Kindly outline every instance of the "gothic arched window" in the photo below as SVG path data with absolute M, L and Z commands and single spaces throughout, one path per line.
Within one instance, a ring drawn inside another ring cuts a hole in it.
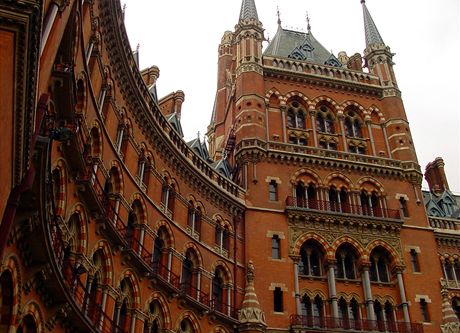
M 357 256 L 354 250 L 348 244 L 344 244 L 338 248 L 335 257 L 337 261 L 337 278 L 342 279 L 352 280 L 357 278 L 357 272 L 356 268 Z
M 316 117 L 317 127 L 318 132 L 320 132 L 330 134 L 334 134 L 335 132 L 334 121 L 334 117 L 332 112 L 329 108 L 325 106 L 321 106 L 318 112 Z
M 370 258 L 371 262 L 370 273 L 370 277 L 371 281 L 378 282 L 390 282 L 390 271 L 389 266 L 390 262 L 389 261 L 391 257 L 390 253 L 384 249 L 380 247 L 378 247 L 371 252 Z
M 314 276 L 318 277 L 323 276 L 323 264 L 324 254 L 319 245 L 313 240 L 308 241 L 302 246 L 300 251 L 301 259 L 299 263 L 299 274 L 309 276 Z

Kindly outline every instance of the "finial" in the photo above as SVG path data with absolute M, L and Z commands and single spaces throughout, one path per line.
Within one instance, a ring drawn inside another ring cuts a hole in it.
M 309 17 L 308 10 L 306 13 L 307 29 L 308 33 L 312 32 L 311 31 L 310 19 Z
M 278 25 L 281 25 L 281 20 L 280 15 L 279 6 L 277 6 L 277 13 L 278 21 Z
M 255 275 L 254 272 L 254 266 L 252 260 L 249 260 L 248 264 L 247 265 L 246 278 L 248 282 L 253 282 L 254 280 Z
M 365 4 L 365 0 L 361 0 L 361 4 Z
M 139 52 L 140 47 L 140 43 L 138 43 L 136 48 L 136 52 Z
M 200 142 L 200 136 L 201 134 L 199 130 L 197 133 L 197 137 Z

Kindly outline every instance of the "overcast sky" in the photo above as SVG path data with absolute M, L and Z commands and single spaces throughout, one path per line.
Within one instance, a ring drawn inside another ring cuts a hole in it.
M 402 94 L 420 164 L 423 171 L 427 163 L 439 156 L 443 157 L 451 190 L 460 194 L 460 70 L 460 30 L 459 25 L 460 9 L 458 0 L 367 0 L 366 4 L 385 42 L 395 54 L 395 71 Z M 217 49 L 225 30 L 233 31 L 239 16 L 241 0 L 172 0 L 162 1 L 140 0 L 121 0 L 126 6 L 125 21 L 132 48 L 140 43 L 140 68 L 156 65 L 161 69 L 157 87 L 160 98 L 173 91 L 182 90 L 186 93 L 182 113 L 182 125 L 187 141 L 197 136 L 198 131 L 203 137 L 210 120 L 216 90 L 217 74 Z M 256 0 L 259 18 L 265 27 L 265 38 L 273 38 L 277 28 L 277 7 L 279 7 L 283 27 L 306 31 L 306 11 L 311 19 L 312 32 L 319 41 L 336 55 L 340 51 L 346 51 L 349 56 L 357 52 L 362 54 L 365 47 L 361 0 Z

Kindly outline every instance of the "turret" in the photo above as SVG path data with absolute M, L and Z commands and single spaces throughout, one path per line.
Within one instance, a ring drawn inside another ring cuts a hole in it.
M 265 111 L 263 69 L 262 64 L 262 43 L 264 39 L 264 30 L 262 24 L 258 18 L 257 11 L 254 0 L 243 0 L 238 24 L 235 27 L 236 67 L 235 116 L 235 125 L 237 140 L 250 137 L 262 139 L 266 139 L 265 124 Z
M 392 60 L 394 54 L 390 52 L 390 48 L 385 44 L 367 8 L 365 0 L 361 0 L 363 10 L 366 47 L 364 51 L 364 58 L 370 72 L 380 78 L 381 84 L 383 91 L 382 95 L 386 121 L 381 125 L 386 127 L 388 144 L 390 148 L 391 157 L 400 160 L 417 162 L 416 152 L 410 132 L 407 118 L 393 69 L 394 64 Z
M 385 87 L 393 88 L 397 88 L 397 84 L 393 69 L 394 64 L 392 59 L 395 54 L 391 53 L 390 47 L 386 46 L 366 6 L 365 0 L 360 0 L 363 8 L 364 22 L 366 43 L 366 47 L 364 54 L 370 72 L 380 77 L 382 82 Z
M 225 31 L 218 49 L 217 90 L 211 120 L 207 133 L 210 156 L 213 160 L 218 160 L 222 157 L 223 149 L 222 144 L 224 144 L 225 136 L 225 127 L 224 125 L 227 105 L 232 93 L 234 80 L 233 79 L 233 40 L 234 36 L 231 31 Z
M 265 109 L 262 55 L 262 43 L 264 39 L 264 30 L 262 24 L 259 20 L 254 0 L 242 0 L 241 10 L 234 32 L 226 31 L 219 46 L 218 79 L 216 98 L 210 124 L 207 132 L 210 154 L 213 160 L 221 159 L 226 154 L 230 161 L 235 142 L 243 138 L 257 138 L 266 139 L 265 122 Z

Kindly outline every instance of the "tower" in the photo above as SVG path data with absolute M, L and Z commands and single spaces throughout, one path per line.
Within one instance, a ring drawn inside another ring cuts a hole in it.
M 335 56 L 316 38 L 309 22 L 307 32 L 284 29 L 279 18 L 277 32 L 259 57 L 263 31 L 253 1 L 243 1 L 240 17 L 234 32 L 225 32 L 220 49 L 233 49 L 233 62 L 230 67 L 230 53 L 219 53 L 218 95 L 209 130 L 210 146 L 215 159 L 221 150 L 233 168 L 235 181 L 246 190 L 245 235 L 252 240 L 245 243 L 245 256 L 265 271 L 253 281 L 262 308 L 266 315 L 267 332 L 276 327 L 290 327 L 292 331 L 299 332 L 316 327 L 335 329 L 347 327 L 357 329 L 363 325 L 389 325 L 422 329 L 414 323 L 420 321 L 419 304 L 431 300 L 431 309 L 442 305 L 439 291 L 420 296 L 416 286 L 422 283 L 419 276 L 408 273 L 415 267 L 407 267 L 416 252 L 421 266 L 429 267 L 438 261 L 431 249 L 435 247 L 421 201 L 421 175 L 412 141 L 407 118 L 393 68 L 393 54 L 383 39 L 364 1 L 362 5 L 364 24 L 365 55 L 357 53 L 348 57 L 344 51 Z

